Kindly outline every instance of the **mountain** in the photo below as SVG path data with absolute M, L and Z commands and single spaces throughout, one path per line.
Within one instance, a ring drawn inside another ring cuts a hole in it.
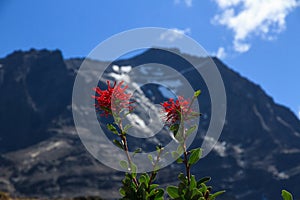
M 91 156 L 83 146 L 76 132 L 74 125 L 71 106 L 73 84 L 77 72 L 84 58 L 64 59 L 60 51 L 37 50 L 33 49 L 25 52 L 17 51 L 0 60 L 0 121 L 0 190 L 23 196 L 56 197 L 70 197 L 86 195 L 98 195 L 107 199 L 114 199 L 118 197 L 118 190 L 123 173 L 106 167 Z M 223 198 L 247 200 L 254 199 L 279 199 L 281 189 L 287 189 L 294 193 L 295 197 L 299 197 L 300 164 L 300 122 L 294 114 L 287 108 L 277 104 L 257 85 L 230 69 L 217 58 L 213 58 L 222 76 L 225 86 L 227 98 L 227 113 L 225 125 L 220 138 L 212 152 L 204 158 L 194 167 L 193 172 L 197 177 L 212 176 L 212 185 L 217 189 L 226 189 L 227 191 Z M 160 63 L 172 67 L 186 76 L 192 86 L 202 90 L 202 94 L 199 99 L 200 109 L 204 116 L 201 120 L 197 136 L 191 147 L 199 146 L 208 127 L 211 114 L 211 104 L 205 83 L 189 65 L 186 61 L 175 59 L 173 54 L 167 51 L 155 49 L 149 49 L 143 53 L 129 59 L 114 61 L 106 71 L 99 84 L 103 86 L 106 79 L 117 79 L 124 78 L 122 71 L 126 71 L 130 65 L 132 69 L 147 63 Z M 139 112 L 144 113 L 143 108 L 147 107 L 150 101 L 157 103 L 167 99 L 173 94 L 155 84 L 146 84 L 135 94 L 144 99 L 140 104 Z M 176 86 L 178 94 L 185 89 L 183 85 L 164 71 L 157 71 L 149 66 L 145 66 L 136 71 L 137 76 L 147 73 L 157 74 L 163 80 Z M 164 185 L 171 183 L 176 184 L 176 175 L 181 168 L 175 163 L 163 169 L 158 178 Z M 158 136 L 150 140 L 131 137 L 133 146 L 137 147 L 142 143 L 145 151 L 151 149 L 158 142 L 164 144 L 172 139 L 168 136 Z M 86 60 L 87 64 L 99 68 L 103 68 L 110 63 L 92 60 Z M 205 62 L 208 58 L 189 57 L 199 63 Z M 151 74 L 148 80 L 135 79 L 133 83 L 146 82 L 151 82 Z M 86 74 L 86 81 L 92 76 L 96 74 Z M 105 124 L 105 120 L 100 122 Z
M 72 85 L 73 77 L 69 72 L 59 51 L 50 52 L 45 50 L 41 51 L 32 50 L 26 54 L 20 51 L 15 52 L 4 59 L 0 60 L 1 64 L 0 73 L 0 89 L 2 96 L 0 100 L 0 115 L 1 125 L 0 129 L 1 135 L 0 148 L 0 152 L 4 152 L 26 147 L 51 136 L 51 132 L 47 131 L 48 124 L 70 104 L 70 97 L 72 90 Z

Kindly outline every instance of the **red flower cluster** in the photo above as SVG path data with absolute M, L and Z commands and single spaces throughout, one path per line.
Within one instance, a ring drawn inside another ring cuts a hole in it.
M 181 117 L 183 117 L 183 119 L 186 119 L 187 117 L 192 111 L 190 108 L 190 103 L 189 101 L 184 99 L 184 97 L 180 96 L 177 97 L 179 98 L 175 101 L 171 98 L 166 102 L 162 103 L 162 105 L 164 108 L 166 113 L 167 113 L 166 117 L 166 121 L 171 124 L 173 124 L 181 121 Z
M 95 105 L 96 109 L 99 109 L 105 112 L 101 115 L 107 116 L 113 114 L 111 113 L 115 113 L 119 114 L 123 108 L 127 108 L 132 111 L 132 106 L 129 105 L 133 103 L 134 102 L 129 102 L 129 101 L 131 94 L 125 94 L 125 90 L 129 87 L 126 85 L 122 88 L 123 81 L 116 85 L 116 81 L 112 87 L 110 85 L 110 81 L 106 81 L 108 86 L 107 90 L 102 90 L 98 87 L 94 88 L 94 89 L 97 94 L 96 96 L 92 96 L 92 99 L 93 98 L 97 101 Z

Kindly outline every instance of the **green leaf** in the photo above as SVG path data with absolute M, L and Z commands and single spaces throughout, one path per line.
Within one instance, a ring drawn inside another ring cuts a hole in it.
M 179 129 L 179 124 L 172 124 L 170 127 L 170 131 L 172 131 L 174 135 L 175 138 L 177 134 Z
M 186 185 L 185 183 L 181 182 L 178 184 L 178 193 L 179 195 L 183 195 L 185 193 Z
M 293 200 L 293 197 L 291 193 L 286 190 L 282 190 L 282 194 L 281 194 L 283 199 L 286 200 Z
M 176 152 L 180 155 L 182 155 L 184 153 L 184 149 L 183 149 L 182 145 L 178 145 Z
M 128 165 L 127 161 L 123 160 L 121 160 L 119 164 L 120 164 L 120 166 L 124 169 L 128 169 Z
M 215 193 L 210 196 L 210 199 L 213 200 L 218 196 L 226 192 L 224 191 L 226 190 L 221 190 L 223 191 L 219 191 Z
M 133 153 L 132 157 L 133 156 L 134 157 L 137 153 L 141 153 L 142 151 L 142 149 L 141 148 L 137 148 Z
M 181 172 L 178 176 L 178 179 L 184 183 L 187 181 L 187 177 L 182 173 Z
M 139 195 L 141 199 L 145 199 L 146 193 L 146 188 L 147 188 L 145 184 L 146 183 L 141 183 L 138 188 L 137 193 L 138 197 Z
M 155 165 L 153 170 L 156 171 L 160 170 L 161 166 L 158 164 Z
M 151 175 L 152 175 L 152 182 L 156 179 L 157 173 L 156 171 L 153 171 Z M 150 180 L 150 177 L 149 178 Z
M 118 135 L 119 133 L 116 128 L 113 124 L 107 124 L 107 126 L 108 130 L 109 130 L 113 133 Z
M 164 194 L 164 190 L 160 188 L 156 190 L 156 194 L 154 200 L 158 200 L 162 199 L 162 198 Z
M 163 148 L 161 144 L 160 143 L 157 147 L 156 145 L 156 149 L 158 153 L 163 150 Z
M 201 178 L 198 182 L 197 180 L 197 188 L 199 188 L 203 182 L 204 183 L 205 183 L 211 180 L 211 177 L 205 177 Z
M 139 181 L 140 185 L 141 183 L 145 183 L 146 187 L 148 187 L 148 184 L 147 179 L 144 174 L 140 176 Z
M 130 112 L 127 112 L 123 114 L 123 118 L 124 118 L 130 114 L 132 113 L 132 111 L 128 111 Z
M 114 138 L 113 142 L 115 145 L 123 150 L 124 148 L 120 141 L 119 141 L 115 139 Z
M 195 149 L 191 150 L 191 154 L 188 160 L 188 164 L 192 165 L 193 164 L 197 163 L 201 157 L 202 153 L 202 149 L 200 148 Z
M 132 127 L 132 125 L 128 124 L 124 126 L 126 127 L 123 128 L 123 132 L 126 133 L 127 133 L 128 129 Z
M 180 156 L 176 151 L 172 151 L 174 152 L 171 152 L 172 157 L 175 159 L 176 159 Z
M 121 189 L 120 187 L 119 192 L 121 196 L 125 196 L 126 194 L 124 189 L 122 187 Z
M 120 117 L 116 114 L 113 112 L 113 116 L 116 124 L 120 124 L 121 120 L 121 117 Z
M 150 154 L 148 154 L 148 158 L 152 163 L 153 160 L 153 156 Z
M 180 157 L 175 161 L 179 164 L 183 163 L 184 160 Z
M 202 116 L 202 114 L 198 112 L 193 111 L 189 114 L 193 117 L 198 117 Z
M 190 120 L 195 118 L 198 117 L 202 116 L 202 114 L 198 112 L 193 112 L 193 111 L 190 113 L 189 114 L 186 119 L 186 120 Z
M 150 187 L 150 191 L 151 191 L 159 186 L 158 184 L 151 184 Z
M 196 130 L 197 126 L 198 125 L 195 125 L 191 127 L 186 131 L 186 136 L 188 137 L 190 135 Z
M 207 190 L 207 186 L 203 183 L 201 183 L 201 188 L 199 188 L 202 193 L 205 194 Z
M 196 176 L 192 175 L 190 181 L 190 186 L 189 186 L 191 191 L 192 190 L 195 188 L 196 188 L 197 184 L 196 179 L 195 181 L 195 177 Z
M 150 180 L 150 176 L 146 173 L 144 173 L 145 179 L 146 177 L 146 179 L 147 184 Z
M 203 197 L 203 196 L 199 189 L 195 188 L 192 190 L 192 199 L 197 199 L 197 200 L 201 197 Z
M 190 200 L 192 196 L 193 192 L 192 194 L 192 191 L 188 190 L 187 189 L 184 195 L 184 199 L 186 200 Z
M 168 186 L 166 190 L 167 190 L 168 195 L 172 198 L 178 198 L 179 196 L 178 192 L 178 188 L 175 186 Z
M 198 90 L 194 92 L 194 97 L 198 97 L 201 93 L 201 90 Z
M 131 163 L 131 172 L 133 177 L 136 177 L 137 167 L 134 163 Z
M 109 114 L 113 114 L 110 108 L 108 108 L 104 106 L 100 106 L 101 109 L 108 112 Z

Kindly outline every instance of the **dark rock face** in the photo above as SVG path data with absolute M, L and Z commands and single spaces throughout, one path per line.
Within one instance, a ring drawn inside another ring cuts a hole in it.
M 4 152 L 26 147 L 49 137 L 51 133 L 46 129 L 53 119 L 58 115 L 70 104 L 73 78 L 67 69 L 61 54 L 59 51 L 50 52 L 45 50 L 39 51 L 32 50 L 26 53 L 20 52 L 15 52 L 0 61 L 1 65 L 0 74 L 1 74 L 0 89 L 2 98 L 0 100 L 0 119 L 1 123 L 0 130 L 0 152 Z
M 71 106 L 71 97 L 73 82 L 82 59 L 63 60 L 61 53 L 57 51 L 40 51 L 33 50 L 26 52 L 16 52 L 0 60 L 0 122 L 0 183 L 0 190 L 29 196 L 56 197 L 90 195 L 97 195 L 109 199 L 118 198 L 118 189 L 123 173 L 107 168 L 90 156 L 84 148 L 76 134 L 72 119 Z M 213 58 L 224 80 L 227 96 L 227 110 L 226 123 L 219 141 L 212 152 L 194 167 L 193 172 L 199 178 L 207 175 L 212 176 L 212 184 L 217 189 L 226 189 L 227 193 L 224 199 L 240 199 L 244 200 L 257 199 L 279 199 L 281 189 L 287 189 L 294 193 L 296 198 L 300 196 L 299 186 L 300 176 L 300 122 L 290 110 L 277 104 L 257 85 L 249 81 L 227 67 L 220 60 Z M 112 63 L 121 66 L 130 65 L 134 67 L 149 62 L 159 62 L 173 67 L 179 71 L 187 69 L 187 63 L 173 59 L 173 55 L 163 51 L 152 49 L 130 59 L 118 61 Z M 207 117 L 201 121 L 198 135 L 191 146 L 195 147 L 200 145 L 208 126 L 210 117 L 210 106 L 209 95 L 204 82 L 195 76 L 194 70 L 184 72 L 190 82 L 200 88 L 203 92 L 200 97 L 201 111 Z M 163 170 L 159 177 L 159 181 L 165 184 L 177 182 L 176 175 L 180 169 L 175 163 Z M 153 101 L 159 102 L 165 99 L 164 95 L 154 83 L 142 88 L 146 96 L 155 94 Z M 105 66 L 102 62 L 90 62 L 94 65 Z M 147 150 L 149 143 L 145 142 L 142 149 Z M 202 58 L 192 57 L 200 62 Z M 139 145 L 140 141 L 133 144 Z

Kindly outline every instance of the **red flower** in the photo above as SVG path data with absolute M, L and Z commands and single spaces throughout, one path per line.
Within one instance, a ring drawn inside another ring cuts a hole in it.
M 92 96 L 92 99 L 93 98 L 97 101 L 95 105 L 96 109 L 102 110 L 105 113 L 101 114 L 107 117 L 107 116 L 113 113 L 119 114 L 123 108 L 128 108 L 130 111 L 133 107 L 129 105 L 134 102 L 129 102 L 129 101 L 131 94 L 125 94 L 125 90 L 129 87 L 126 85 L 122 88 L 123 81 L 116 85 L 116 81 L 112 87 L 110 85 L 110 81 L 106 81 L 108 86 L 107 90 L 102 90 L 98 87 L 94 88 L 97 94 L 96 96 Z
M 184 99 L 184 97 L 180 96 L 177 97 L 179 98 L 175 101 L 171 98 L 166 102 L 165 102 L 161 105 L 163 106 L 166 113 L 167 113 L 166 117 L 166 121 L 171 124 L 173 124 L 181 121 L 181 117 L 183 117 L 183 119 L 186 119 L 187 117 L 192 111 L 190 108 L 190 103 L 189 101 Z

